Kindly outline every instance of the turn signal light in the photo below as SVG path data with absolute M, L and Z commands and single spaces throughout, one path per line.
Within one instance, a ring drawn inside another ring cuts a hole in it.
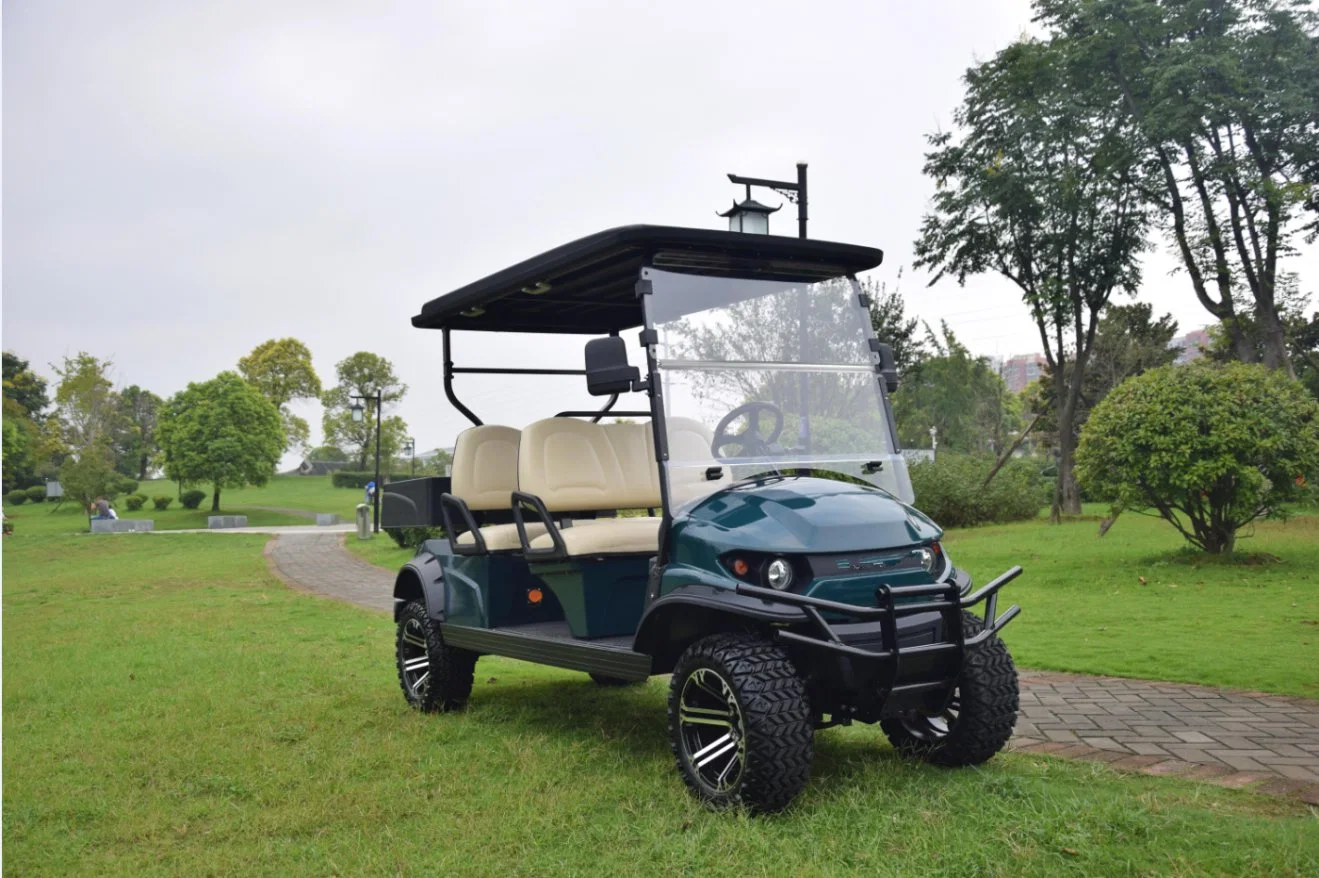
M 536 605 L 542 603 L 544 597 L 542 589 L 537 588 L 528 589 L 527 596 L 529 604 Z
M 742 577 L 746 576 L 749 571 L 749 567 L 746 561 L 740 558 L 736 558 L 732 564 L 732 569 L 735 575 Z

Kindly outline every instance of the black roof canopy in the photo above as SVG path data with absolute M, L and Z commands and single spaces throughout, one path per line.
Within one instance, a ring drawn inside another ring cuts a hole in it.
M 603 334 L 641 326 L 643 319 L 635 288 L 641 268 L 650 265 L 667 270 L 716 275 L 810 281 L 867 270 L 882 263 L 880 249 L 808 239 L 675 227 L 632 225 L 599 232 L 548 251 L 427 302 L 412 320 L 414 327 L 509 332 Z

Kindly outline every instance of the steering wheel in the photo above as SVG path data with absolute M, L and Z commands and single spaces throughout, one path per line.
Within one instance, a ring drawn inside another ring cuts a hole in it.
M 765 456 L 783 452 L 775 443 L 783 429 L 784 418 L 782 410 L 770 402 L 753 401 L 739 406 L 723 417 L 717 426 L 711 446 L 712 453 L 716 458 Z M 767 436 L 761 429 L 760 416 L 763 411 L 773 415 L 774 423 Z M 729 433 L 729 427 L 742 416 L 747 418 L 747 427 L 739 433 Z M 737 455 L 724 455 L 721 450 L 727 445 L 736 445 Z

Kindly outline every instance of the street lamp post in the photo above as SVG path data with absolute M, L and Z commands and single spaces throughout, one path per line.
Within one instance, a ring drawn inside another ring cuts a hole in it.
M 415 438 L 409 436 L 403 450 L 410 455 L 410 475 L 415 478 Z
M 381 464 L 381 443 L 382 391 L 378 389 L 374 396 L 364 395 L 351 395 L 351 399 L 360 401 L 353 404 L 350 409 L 353 421 L 361 423 L 364 419 L 364 404 L 374 398 L 375 404 L 376 421 L 375 452 L 375 474 L 374 478 L 375 490 L 372 497 L 373 505 L 373 532 L 379 533 L 380 527 L 380 496 L 382 488 L 380 464 Z

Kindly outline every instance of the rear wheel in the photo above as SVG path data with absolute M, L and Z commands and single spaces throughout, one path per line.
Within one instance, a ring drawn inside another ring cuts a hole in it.
M 759 813 L 784 809 L 802 789 L 809 778 L 812 756 L 813 720 L 805 685 L 786 653 L 763 638 L 749 634 L 719 634 L 697 641 L 682 655 L 672 676 L 669 699 L 670 738 L 679 771 L 691 792 L 716 809 L 742 804 Z
M 430 617 L 423 602 L 413 601 L 405 605 L 399 617 L 396 636 L 396 658 L 399 681 L 406 699 L 411 706 L 424 712 L 457 710 L 465 706 L 473 686 L 474 668 L 477 654 L 446 645 L 437 624 Z
M 944 709 L 934 714 L 913 711 L 898 717 L 881 721 L 881 726 L 894 747 L 905 755 L 948 766 L 963 766 L 983 763 L 1002 749 L 1010 738 L 1019 708 L 1018 678 L 1010 654 L 1000 639 L 992 638 L 967 652 L 961 674 Z M 983 630 L 983 620 L 964 613 L 964 633 L 969 637 Z

